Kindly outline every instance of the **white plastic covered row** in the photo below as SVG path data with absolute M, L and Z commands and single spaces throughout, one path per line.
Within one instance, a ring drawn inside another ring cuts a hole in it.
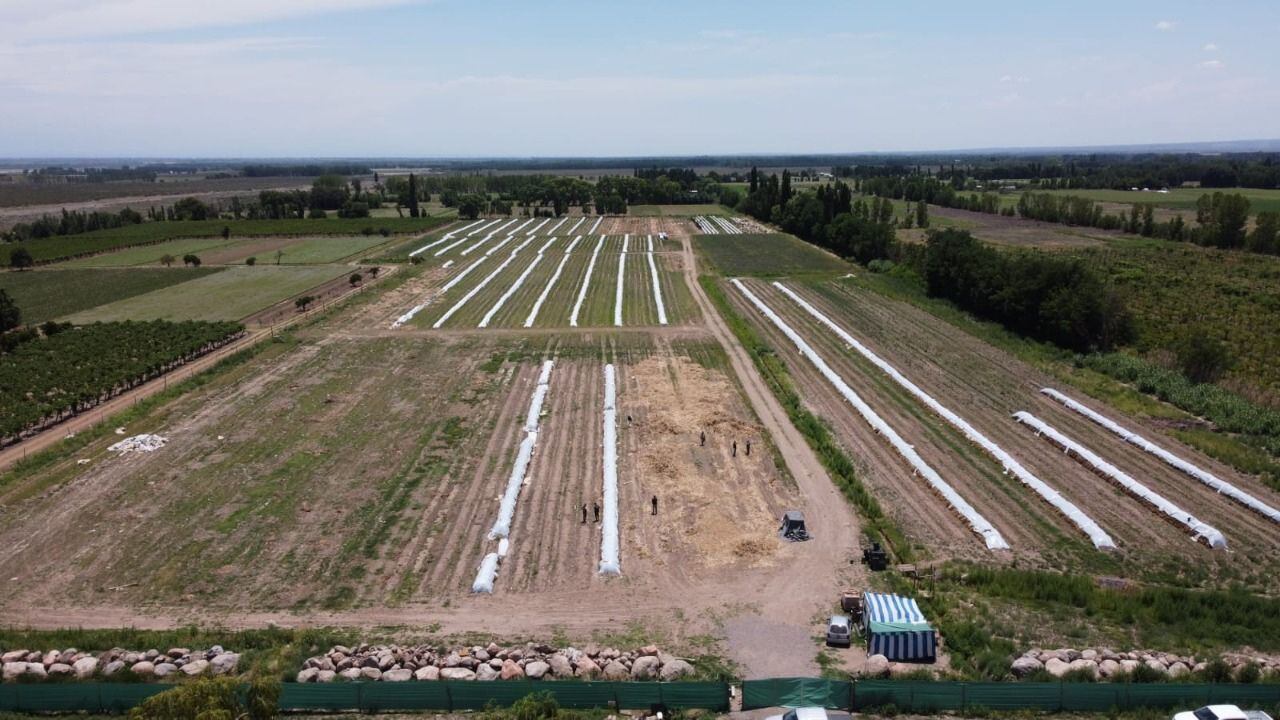
M 591 228 L 587 231 L 586 235 L 591 235 L 595 234 L 600 224 L 603 219 L 603 216 L 598 216 Z
M 543 365 L 533 392 L 523 428 L 526 434 L 522 441 L 499 506 L 498 516 L 488 535 L 489 540 L 500 540 L 498 552 L 487 554 L 482 561 L 472 587 L 472 591 L 491 593 L 501 560 L 508 554 L 510 529 L 516 506 L 538 439 L 538 430 L 542 407 L 549 389 L 549 383 L 554 361 L 548 359 Z
M 534 259 L 516 279 L 508 289 L 498 299 L 481 320 L 477 327 L 485 328 L 505 304 L 520 288 L 529 276 L 543 259 L 545 250 L 557 239 L 552 237 L 538 250 Z
M 1082 415 L 1130 443 L 1159 458 L 1169 465 L 1192 477 L 1211 488 L 1276 522 L 1280 522 L 1280 511 L 1232 484 L 1185 460 L 1129 430 L 1058 391 L 1051 388 L 1042 388 L 1040 392 L 1058 401 L 1070 409 Z
M 407 255 L 411 258 L 423 252 L 442 243 L 446 242 L 454 236 L 486 221 L 482 219 L 473 222 L 463 227 L 445 234 L 441 238 L 420 247 L 412 251 Z
M 1088 536 L 1095 547 L 1101 549 L 1115 549 L 1116 545 L 1110 536 L 1091 518 L 1078 507 L 1029 471 L 1003 449 L 955 413 L 925 392 L 888 363 L 844 330 L 818 309 L 780 282 L 772 282 L 773 286 L 790 298 L 847 344 L 950 424 L 959 430 L 971 441 L 997 460 L 1005 470 L 1039 495 Z
M 696 216 L 692 219 L 703 234 L 720 234 L 720 230 L 703 216 Z
M 1129 492 L 1150 504 L 1171 520 L 1189 528 L 1197 540 L 1204 540 L 1211 548 L 1226 548 L 1226 539 L 1220 531 L 1196 518 L 1185 510 L 1143 485 L 1127 474 L 1027 411 L 1018 411 L 1012 415 L 1019 422 L 1033 429 L 1070 454 L 1074 454 L 1084 462 L 1113 480 Z
M 577 222 L 564 234 L 569 235 L 573 235 L 576 231 L 579 226 L 586 220 L 585 216 L 579 218 Z
M 503 224 L 493 228 L 481 239 L 461 251 L 460 255 L 467 255 L 481 245 L 495 236 L 505 228 L 517 221 L 513 219 Z M 436 251 L 435 256 L 440 256 L 448 252 L 454 248 L 468 241 L 471 236 L 470 234 Z
M 524 324 L 525 328 L 532 327 L 543 305 L 547 299 L 551 290 L 557 282 L 570 258 L 570 254 L 578 243 L 582 240 L 583 236 L 579 235 L 566 247 L 561 261 L 536 300 Z
M 911 465 L 957 512 L 984 541 L 988 549 L 999 550 L 1010 548 L 999 531 L 931 467 L 923 459 L 915 450 L 864 401 L 853 390 L 790 326 L 741 282 L 736 278 L 731 281 L 746 298 L 782 332 L 793 342 L 800 351 L 857 411 L 876 432 L 888 439 L 893 446 Z
M 534 235 L 544 226 L 550 221 L 550 218 L 546 218 L 541 221 L 538 225 L 535 225 L 531 230 L 527 231 L 527 235 Z
M 485 257 L 481 257 L 469 266 L 449 280 L 434 296 L 441 296 L 463 279 L 480 264 L 484 261 Z M 415 316 L 429 305 L 429 300 L 416 305 L 397 318 L 390 327 L 393 329 L 400 327 L 410 321 Z M 450 260 L 441 267 L 448 268 L 454 261 Z
M 658 316 L 659 325 L 667 325 L 668 321 L 657 268 L 654 256 L 654 244 L 651 234 L 648 238 L 648 249 L 646 254 L 649 268 L 654 299 Z
M 475 286 L 465 294 L 433 324 L 433 328 L 439 329 L 446 320 L 459 310 L 512 262 L 514 261 L 519 252 L 531 242 L 533 238 L 529 237 L 522 243 L 514 248 L 509 256 Z
M 603 417 L 603 448 L 602 481 L 603 508 L 601 557 L 599 572 L 606 575 L 620 575 L 618 512 L 618 498 L 616 410 L 616 372 L 613 364 L 606 364 L 604 368 L 605 391 Z
M 723 228 L 726 233 L 731 234 L 742 234 L 742 232 L 733 222 L 726 218 L 719 216 L 712 216 L 712 219 Z
M 589 287 L 594 268 L 606 236 L 601 235 L 593 251 L 586 270 L 585 276 L 570 317 L 570 326 L 574 327 L 578 327 L 578 317 L 583 303 Z
M 624 234 L 622 249 L 619 256 L 619 267 L 616 281 L 615 302 L 614 322 L 615 326 L 623 326 L 623 320 L 622 316 L 625 270 L 625 263 L 629 242 L 629 234 Z

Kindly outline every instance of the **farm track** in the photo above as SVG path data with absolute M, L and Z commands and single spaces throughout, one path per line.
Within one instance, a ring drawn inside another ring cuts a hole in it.
M 1123 554 L 1135 557 L 1154 551 L 1207 558 L 1208 550 L 1194 545 L 1184 533 L 1008 418 L 1013 410 L 1028 409 L 1068 433 L 1159 492 L 1184 498 L 1189 510 L 1226 529 L 1229 544 L 1238 535 L 1237 547 L 1248 553 L 1275 547 L 1276 535 L 1265 520 L 1245 517 L 1249 514 L 1189 478 L 1178 478 L 1178 472 L 1092 427 L 1035 392 L 1050 380 L 1017 360 L 910 307 L 844 285 L 792 286 L 795 290 L 944 404 L 955 410 L 1096 519 L 1115 538 Z M 929 462 L 948 463 L 954 470 L 944 474 L 1007 534 L 1016 554 L 1025 550 L 1063 549 L 1063 540 L 1075 547 L 1082 536 L 1048 506 L 1008 477 L 956 432 L 951 432 L 922 406 L 913 407 L 913 400 L 839 341 L 778 292 L 767 295 L 777 311 L 783 312 L 861 394 L 897 419 L 889 421 L 915 444 Z M 827 412 L 840 412 L 829 402 L 815 400 Z M 843 422 L 842 438 L 859 430 Z M 910 532 L 918 523 L 905 522 Z

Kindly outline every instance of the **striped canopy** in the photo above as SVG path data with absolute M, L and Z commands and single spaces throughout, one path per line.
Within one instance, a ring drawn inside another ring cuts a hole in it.
M 867 619 L 869 622 L 917 625 L 929 626 L 917 603 L 914 599 L 887 593 L 864 592 Z

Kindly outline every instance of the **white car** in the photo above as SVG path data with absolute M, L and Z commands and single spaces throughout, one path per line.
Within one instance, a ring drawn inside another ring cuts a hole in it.
M 842 711 L 829 711 L 821 707 L 800 707 L 787 710 L 784 714 L 769 716 L 765 720 L 850 720 L 850 714 Z
M 1234 705 L 1212 705 L 1202 707 L 1192 711 L 1179 712 L 1173 716 L 1173 720 L 1272 720 L 1268 714 L 1262 711 L 1246 711 Z

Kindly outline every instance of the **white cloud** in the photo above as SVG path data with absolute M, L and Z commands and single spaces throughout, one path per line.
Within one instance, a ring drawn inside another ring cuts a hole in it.
M 1198 67 L 1213 70 L 1221 69 L 1225 67 L 1225 63 L 1221 60 L 1213 59 L 1214 60 L 1209 60 L 1198 63 Z
M 151 32 L 245 25 L 340 11 L 361 10 L 420 2 L 424 0 L 43 0 L 5 0 L 0 6 L 0 41 L 23 42 L 70 38 L 103 37 Z
M 1165 33 L 1171 31 L 1176 27 L 1176 22 L 1168 20 L 1161 20 L 1156 22 L 1154 28 Z
M 1006 74 L 1000 77 L 999 82 L 1009 84 L 1025 84 L 1029 82 L 1029 78 L 1025 76 Z
M 1219 48 L 1215 43 L 1211 42 L 1204 45 L 1202 49 L 1207 52 L 1216 52 Z

